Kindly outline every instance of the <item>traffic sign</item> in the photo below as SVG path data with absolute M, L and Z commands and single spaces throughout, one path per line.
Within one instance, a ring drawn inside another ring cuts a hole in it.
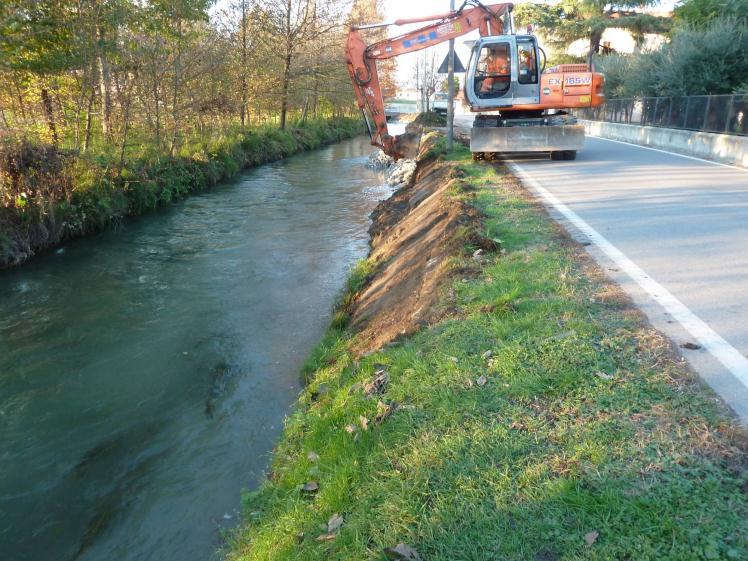
M 454 55 L 454 73 L 461 73 L 465 72 L 465 68 L 458 57 L 456 53 Z M 438 70 L 438 74 L 448 74 L 448 69 L 449 55 L 448 53 L 444 60 L 441 64 Z

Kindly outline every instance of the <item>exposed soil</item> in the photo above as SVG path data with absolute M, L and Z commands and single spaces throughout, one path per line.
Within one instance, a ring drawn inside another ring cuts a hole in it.
M 477 209 L 453 198 L 450 194 L 459 187 L 461 171 L 453 164 L 437 160 L 431 156 L 437 135 L 425 135 L 420 147 L 418 166 L 412 182 L 399 190 L 376 208 L 372 215 L 370 259 L 376 263 L 374 278 L 357 295 L 351 309 L 352 324 L 357 334 L 353 350 L 360 354 L 371 352 L 444 316 L 433 306 L 446 282 L 457 272 L 450 264 L 450 257 L 478 248 L 488 251 L 496 249 L 495 243 L 480 236 L 481 216 Z

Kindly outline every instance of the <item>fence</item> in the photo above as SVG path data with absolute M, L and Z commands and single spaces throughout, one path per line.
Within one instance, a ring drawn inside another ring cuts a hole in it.
M 739 135 L 748 135 L 748 94 L 708 95 L 665 97 L 653 97 L 609 99 L 604 106 L 574 111 L 578 117 L 591 120 L 640 125 Z

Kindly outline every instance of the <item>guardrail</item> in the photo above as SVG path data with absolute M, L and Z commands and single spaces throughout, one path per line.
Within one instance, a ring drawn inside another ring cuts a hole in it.
M 583 119 L 626 124 L 641 125 L 725 134 L 748 135 L 748 94 L 707 95 L 610 99 L 601 107 L 583 109 L 574 111 L 575 115 Z

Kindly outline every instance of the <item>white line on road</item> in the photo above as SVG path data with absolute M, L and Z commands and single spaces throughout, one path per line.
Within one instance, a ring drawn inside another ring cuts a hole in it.
M 507 161 L 509 167 L 548 204 L 559 212 L 624 271 L 651 297 L 657 302 L 695 338 L 698 343 L 727 368 L 742 385 L 748 388 L 748 359 L 724 339 L 660 284 L 648 276 L 645 272 L 574 212 L 533 178 L 515 162 Z
M 665 150 L 628 142 L 606 138 L 599 136 L 590 135 L 590 137 L 597 139 L 635 147 L 662 153 L 701 162 L 730 168 L 745 172 L 748 171 L 748 168 L 744 168 L 739 166 L 718 162 Z

